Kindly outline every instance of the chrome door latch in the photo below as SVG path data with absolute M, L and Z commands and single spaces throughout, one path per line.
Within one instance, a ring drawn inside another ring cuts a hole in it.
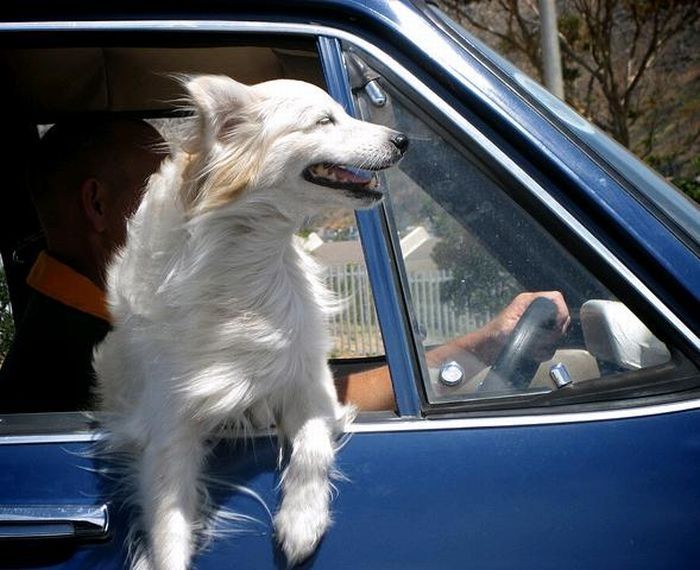
M 106 537 L 109 531 L 109 516 L 107 504 L 101 505 L 50 505 L 24 506 L 14 505 L 10 506 L 0 505 L 0 540 L 61 538 L 82 539 L 98 539 Z

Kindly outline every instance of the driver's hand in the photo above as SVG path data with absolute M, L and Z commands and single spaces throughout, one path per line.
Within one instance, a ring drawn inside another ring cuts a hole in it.
M 533 350 L 532 357 L 539 362 L 549 360 L 553 355 L 559 340 L 566 332 L 571 321 L 568 309 L 561 293 L 557 291 L 547 292 L 526 292 L 518 295 L 492 320 L 484 326 L 482 330 L 487 340 L 482 346 L 482 355 L 489 363 L 493 363 L 501 350 L 505 345 L 510 335 L 529 305 L 538 297 L 545 297 L 553 301 L 557 309 L 555 323 L 551 330 L 544 330 Z

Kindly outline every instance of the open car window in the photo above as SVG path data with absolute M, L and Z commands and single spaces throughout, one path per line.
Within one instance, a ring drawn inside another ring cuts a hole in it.
M 687 368 L 691 376 L 695 368 L 619 297 L 614 282 L 604 282 L 598 275 L 605 272 L 593 263 L 585 264 L 569 251 L 532 215 L 513 198 L 520 189 L 478 146 L 468 147 L 454 139 L 441 125 L 439 117 L 425 111 L 407 86 L 376 73 L 359 52 L 351 48 L 346 54 L 349 68 L 354 72 L 355 102 L 363 119 L 379 122 L 408 134 L 412 147 L 400 165 L 384 175 L 403 264 L 404 279 L 418 347 L 424 361 L 423 388 L 430 409 L 476 406 L 517 407 L 567 401 L 589 401 L 669 391 L 667 380 Z M 496 354 L 483 354 L 476 348 L 479 338 L 492 333 L 489 325 L 520 293 L 557 291 L 562 293 L 572 319 L 567 333 L 543 352 L 537 342 L 549 333 L 552 308 L 540 301 Z M 433 354 L 447 355 L 436 362 Z
M 179 74 L 211 73 L 228 75 L 250 84 L 277 78 L 300 79 L 326 88 L 314 37 L 272 38 L 269 46 L 258 36 L 254 45 L 245 45 L 239 38 L 235 45 L 198 43 L 190 47 L 171 47 L 152 45 L 148 47 L 116 47 L 112 45 L 47 46 L 40 48 L 16 46 L 0 50 L 0 63 L 12 79 L 8 96 L 21 111 L 12 119 L 11 133 L 28 133 L 34 146 L 52 124 L 97 114 L 118 114 L 148 120 L 165 135 L 182 114 L 183 93 L 177 78 Z M 330 354 L 337 376 L 379 365 L 383 362 L 384 347 L 377 319 L 353 210 L 334 210 L 307 222 L 298 236 L 299 243 L 321 264 L 325 282 L 338 298 L 338 310 L 329 318 L 333 346 Z M 2 255 L 13 299 L 28 300 L 31 293 L 25 279 L 43 246 L 39 224 L 32 216 L 3 216 Z M 18 170 L 17 183 L 3 205 L 4 212 L 32 209 L 25 173 Z M 12 330 L 3 328 L 2 341 L 8 348 L 11 343 Z M 19 326 L 25 303 L 18 303 L 14 316 Z M 9 307 L 2 301 L 3 321 L 12 319 Z M 21 412 L 39 412 L 28 404 Z M 41 347 L 36 347 L 37 358 L 41 358 Z M 55 381 L 70 382 L 70 378 L 60 378 Z

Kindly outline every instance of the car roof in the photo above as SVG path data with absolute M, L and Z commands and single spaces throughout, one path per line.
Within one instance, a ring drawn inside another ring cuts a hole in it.
M 358 18 L 374 20 L 379 17 L 386 18 L 397 12 L 397 5 L 401 4 L 400 10 L 415 9 L 414 3 L 391 0 L 296 0 L 292 2 L 283 0 L 237 0 L 233 1 L 203 0 L 196 2 L 177 0 L 170 1 L 156 0 L 107 2 L 64 1 L 59 3 L 48 0 L 6 0 L 3 4 L 3 12 L 1 19 L 5 21 L 32 21 L 50 19 L 59 21 L 74 20 L 92 20 L 104 18 L 113 19 L 142 17 L 157 18 L 167 15 L 188 18 L 194 14 L 207 15 L 212 18 L 235 15 L 240 18 L 248 14 L 264 18 L 264 13 L 274 13 L 277 19 L 281 14 L 292 19 L 321 21 L 342 16 L 350 23 L 352 18 Z

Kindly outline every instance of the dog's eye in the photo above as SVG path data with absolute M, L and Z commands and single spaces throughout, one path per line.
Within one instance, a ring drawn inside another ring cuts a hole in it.
M 329 125 L 334 123 L 334 121 L 332 117 L 328 116 L 325 116 L 320 119 L 317 122 L 318 125 Z

